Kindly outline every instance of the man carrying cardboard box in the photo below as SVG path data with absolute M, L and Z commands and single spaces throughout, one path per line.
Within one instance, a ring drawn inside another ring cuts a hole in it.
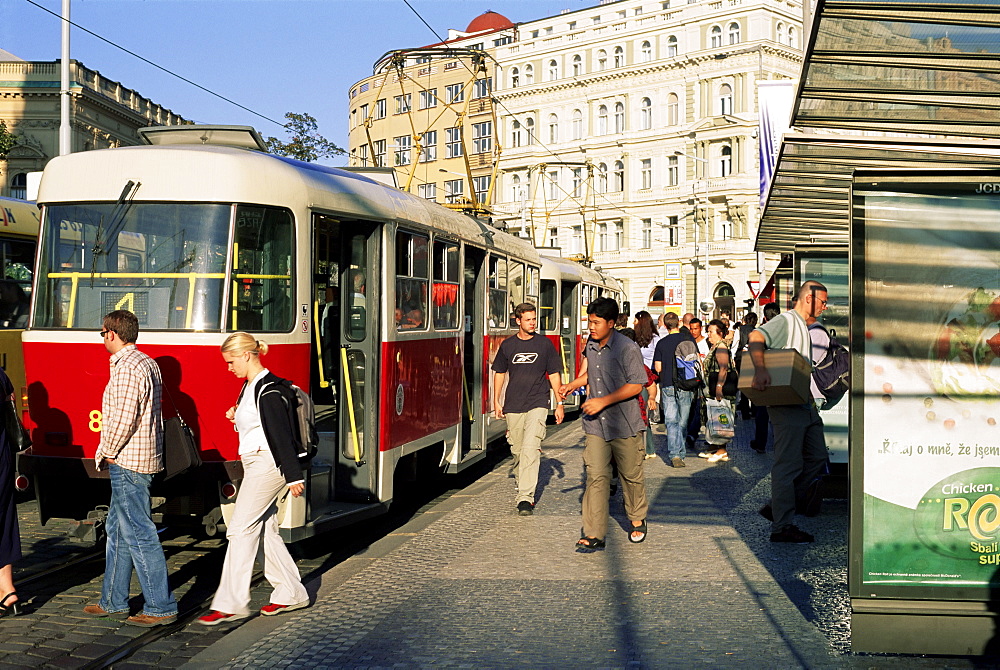
M 774 453 L 771 474 L 771 503 L 760 511 L 763 515 L 772 519 L 770 542 L 809 543 L 815 538 L 792 524 L 797 498 L 804 496 L 808 486 L 822 473 L 827 457 L 822 421 L 814 402 L 810 398 L 806 403 L 768 406 L 768 411 L 774 432 Z M 771 376 L 765 364 L 764 352 L 766 348 L 794 348 L 808 361 L 812 361 L 811 342 L 807 322 L 819 316 L 827 308 L 827 288 L 817 281 L 807 281 L 799 288 L 793 309 L 781 314 L 750 333 L 748 350 L 755 369 L 752 386 L 759 391 L 765 391 L 771 383 Z

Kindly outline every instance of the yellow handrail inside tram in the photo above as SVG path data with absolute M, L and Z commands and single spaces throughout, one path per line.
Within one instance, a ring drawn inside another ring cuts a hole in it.
M 318 301 L 314 301 L 314 306 L 313 314 L 315 338 L 317 348 L 317 352 L 319 380 L 319 387 L 326 388 L 330 386 L 330 382 L 325 377 L 325 372 L 320 327 L 320 319 L 319 315 L 320 309 L 320 305 Z
M 357 464 L 361 464 L 361 457 L 357 426 L 354 408 L 352 382 L 350 372 L 348 365 L 346 348 L 341 348 L 341 359 L 348 410 L 350 424 L 353 443 L 355 460 Z

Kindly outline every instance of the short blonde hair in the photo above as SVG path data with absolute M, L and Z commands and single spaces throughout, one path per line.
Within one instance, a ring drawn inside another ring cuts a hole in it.
M 256 340 L 253 336 L 245 332 L 235 332 L 228 336 L 222 345 L 221 350 L 224 353 L 249 352 L 255 355 L 261 356 L 266 354 L 269 348 L 266 342 Z

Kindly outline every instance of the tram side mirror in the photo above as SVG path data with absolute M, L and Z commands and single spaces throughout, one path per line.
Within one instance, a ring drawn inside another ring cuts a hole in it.
M 627 316 L 631 315 L 631 309 L 629 301 L 622 301 L 621 313 Z

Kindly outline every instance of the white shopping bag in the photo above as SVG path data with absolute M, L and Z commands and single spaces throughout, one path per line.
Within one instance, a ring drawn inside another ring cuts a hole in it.
M 706 441 L 713 445 L 725 445 L 735 436 L 735 415 L 732 405 L 729 400 L 724 399 L 720 401 L 713 398 L 706 398 L 707 419 L 706 424 Z

